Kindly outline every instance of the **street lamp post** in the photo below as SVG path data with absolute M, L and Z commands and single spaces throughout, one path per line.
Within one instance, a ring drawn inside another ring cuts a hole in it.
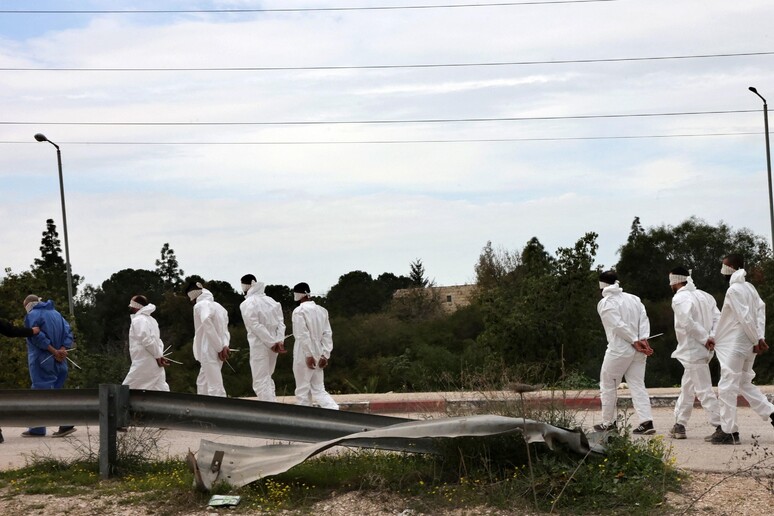
M 39 142 L 49 142 L 56 148 L 57 156 L 59 178 L 60 194 L 62 211 L 65 252 L 66 264 L 67 286 L 69 309 L 70 316 L 74 321 L 74 310 L 72 286 L 72 277 L 69 250 L 69 245 L 64 191 L 62 167 L 61 154 L 59 146 L 47 138 L 44 134 L 39 133 L 34 135 L 35 140 Z
M 764 121 L 765 135 L 766 149 L 768 189 L 769 198 L 770 216 L 772 243 L 772 247 L 774 250 L 774 199 L 772 195 L 772 176 L 770 151 L 769 130 L 767 104 L 766 99 L 759 93 L 756 88 L 751 86 L 749 90 L 759 97 L 763 101 Z

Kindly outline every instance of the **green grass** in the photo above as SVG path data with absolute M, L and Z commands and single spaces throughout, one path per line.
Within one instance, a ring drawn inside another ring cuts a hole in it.
M 370 451 L 354 451 L 310 460 L 284 474 L 256 482 L 233 492 L 243 496 L 244 507 L 254 510 L 272 511 L 309 508 L 315 502 L 328 498 L 332 492 L 391 492 L 406 500 L 408 505 L 419 511 L 436 512 L 442 509 L 473 509 L 486 506 L 504 509 L 534 509 L 532 490 L 534 484 L 539 510 L 555 509 L 565 513 L 646 513 L 662 506 L 667 492 L 679 490 L 681 480 L 674 467 L 669 448 L 661 438 L 638 440 L 623 436 L 612 440 L 608 456 L 589 455 L 585 457 L 563 450 L 551 451 L 544 445 L 530 445 L 533 461 L 533 482 L 526 459 L 526 447 L 518 435 L 482 439 L 465 438 L 447 442 L 441 456 L 408 455 Z
M 33 465 L 20 469 L 0 472 L 0 488 L 8 488 L 10 494 L 49 494 L 61 496 L 69 496 L 86 492 L 99 483 L 98 468 L 96 464 L 80 462 L 67 463 L 50 459 L 48 460 L 41 460 Z
M 679 489 L 681 479 L 674 468 L 668 445 L 661 438 L 633 439 L 626 435 L 612 439 L 607 456 L 582 456 L 563 450 L 550 451 L 545 445 L 529 445 L 533 467 L 532 475 L 526 459 L 526 448 L 520 435 L 488 438 L 467 438 L 445 441 L 442 454 L 435 456 L 362 450 L 346 450 L 341 453 L 324 455 L 305 462 L 285 473 L 236 489 L 221 483 L 210 493 L 196 493 L 192 487 L 192 476 L 183 460 L 154 461 L 108 481 L 100 481 L 96 463 L 75 461 L 69 463 L 47 459 L 18 470 L 0 472 L 0 485 L 5 497 L 33 494 L 49 494 L 64 497 L 78 495 L 119 497 L 121 505 L 151 508 L 157 514 L 173 514 L 202 508 L 213 493 L 241 495 L 242 503 L 230 511 L 236 513 L 263 512 L 270 513 L 285 510 L 306 511 L 316 502 L 347 492 L 391 493 L 403 499 L 406 505 L 418 511 L 435 512 L 445 509 L 474 509 L 486 506 L 505 509 L 534 510 L 533 491 L 540 510 L 554 510 L 568 514 L 597 513 L 622 514 L 651 512 L 662 506 L 667 491 Z

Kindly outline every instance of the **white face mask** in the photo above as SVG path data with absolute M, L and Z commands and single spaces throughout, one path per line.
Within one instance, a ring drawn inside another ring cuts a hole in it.
M 202 290 L 192 290 L 188 292 L 188 296 L 191 301 L 193 301 L 197 299 L 198 297 L 202 292 Z
M 737 270 L 729 266 L 724 263 L 723 265 L 722 263 L 721 271 L 720 271 L 722 275 L 731 275 L 735 273 L 736 271 Z
M 309 294 L 305 293 L 302 293 L 294 292 L 294 300 L 297 302 L 304 298 Z
M 31 311 L 33 307 L 39 303 L 39 301 L 35 301 L 28 303 L 25 305 L 25 309 L 28 314 Z

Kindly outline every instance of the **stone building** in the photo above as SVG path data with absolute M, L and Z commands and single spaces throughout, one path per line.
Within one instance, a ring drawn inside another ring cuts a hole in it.
M 469 305 L 476 285 L 466 284 L 465 285 L 439 286 L 428 287 L 423 289 L 428 297 L 432 296 L 437 300 L 443 310 L 447 313 L 451 313 L 462 307 Z M 393 298 L 398 299 L 406 296 L 411 292 L 415 291 L 415 289 L 400 289 L 395 291 Z

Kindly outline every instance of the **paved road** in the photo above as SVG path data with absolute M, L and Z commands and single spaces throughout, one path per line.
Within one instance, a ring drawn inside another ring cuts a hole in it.
M 748 408 L 739 407 L 739 421 L 742 444 L 735 446 L 711 445 L 702 439 L 714 430 L 706 421 L 704 411 L 697 408 L 687 428 L 688 438 L 684 440 L 673 440 L 667 435 L 673 423 L 673 410 L 667 406 L 653 409 L 656 434 L 671 443 L 679 466 L 690 470 L 726 472 L 737 471 L 749 468 L 759 461 L 765 459 L 765 454 L 774 452 L 774 427 L 767 421 L 763 421 Z M 77 432 L 66 438 L 21 438 L 22 428 L 4 427 L 5 442 L 0 445 L 0 469 L 10 469 L 24 466 L 28 460 L 36 456 L 62 458 L 83 455 L 84 450 L 89 450 L 97 456 L 99 445 L 98 427 L 79 427 Z M 175 457 L 184 455 L 188 450 L 198 451 L 200 439 L 249 446 L 260 446 L 266 444 L 267 440 L 218 434 L 208 434 L 177 431 L 158 431 L 147 429 L 131 429 L 129 433 L 135 435 L 139 432 L 151 432 L 158 437 L 158 447 L 163 455 Z M 578 415 L 584 427 L 589 428 L 600 420 L 601 412 L 595 408 L 579 410 Z M 409 417 L 444 417 L 438 415 L 420 414 L 410 414 Z M 773 458 L 769 458 L 767 464 L 771 469 Z M 635 423 L 633 416 L 630 422 Z
M 682 468 L 695 471 L 720 472 L 729 472 L 743 470 L 760 461 L 764 460 L 769 472 L 774 466 L 774 427 L 769 420 L 763 422 L 750 408 L 740 407 L 738 413 L 738 421 L 741 443 L 737 445 L 714 445 L 704 441 L 704 437 L 712 433 L 715 429 L 706 420 L 705 412 L 701 409 L 695 409 L 688 425 L 686 425 L 687 440 L 674 440 L 668 434 L 674 423 L 673 408 L 653 408 L 654 424 L 657 431 L 656 435 L 661 436 L 673 446 L 673 453 L 677 460 L 677 465 Z M 584 412 L 591 421 L 584 422 L 584 428 L 601 421 L 601 410 Z M 636 417 L 632 415 L 631 422 L 632 426 L 636 426 Z

